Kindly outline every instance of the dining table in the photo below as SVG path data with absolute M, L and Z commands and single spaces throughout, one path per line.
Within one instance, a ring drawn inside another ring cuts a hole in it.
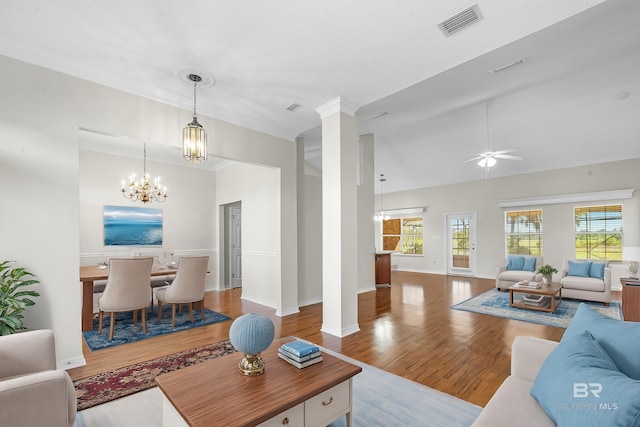
M 82 283 L 82 310 L 81 315 L 83 332 L 93 330 L 93 292 L 94 282 L 98 280 L 107 280 L 109 275 L 109 269 L 107 265 L 89 265 L 80 267 L 80 280 Z M 178 268 L 163 266 L 161 267 L 152 269 L 151 274 L 152 277 L 172 275 L 176 274 Z

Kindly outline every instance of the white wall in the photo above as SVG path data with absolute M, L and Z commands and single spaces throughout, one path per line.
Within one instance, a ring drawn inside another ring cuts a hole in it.
M 320 177 L 304 174 L 302 195 L 300 200 L 302 207 L 299 213 L 299 244 L 300 258 L 298 295 L 301 306 L 322 302 L 322 182 Z
M 523 175 L 401 192 L 384 194 L 384 206 L 386 210 L 422 206 L 428 206 L 424 216 L 424 255 L 420 257 L 392 255 L 392 261 L 399 269 L 444 274 L 446 270 L 446 250 L 445 215 L 449 213 L 473 212 L 477 214 L 477 234 L 478 277 L 495 278 L 496 267 L 505 261 L 504 212 L 508 209 L 498 208 L 498 201 L 507 199 L 594 192 L 632 188 L 640 188 L 640 158 L 625 161 L 615 162 Z M 563 258 L 574 257 L 573 207 L 577 206 L 622 203 L 623 211 L 624 246 L 638 246 L 640 242 L 640 191 L 634 191 L 632 199 L 613 201 L 586 203 L 568 203 L 538 206 L 527 206 L 522 209 L 541 208 L 543 212 L 543 255 L 545 263 L 560 266 Z M 517 210 L 522 208 L 509 208 L 509 210 Z M 378 229 L 377 240 L 380 234 Z
M 0 181 L 3 185 L 3 195 L 0 210 L 0 259 L 14 259 L 34 272 L 42 283 L 34 288 L 41 293 L 36 305 L 25 312 L 25 325 L 32 329 L 49 328 L 55 330 L 57 359 L 62 365 L 82 363 L 81 310 L 81 287 L 79 281 L 80 230 L 78 129 L 86 129 L 169 146 L 179 146 L 181 130 L 191 117 L 190 112 L 11 59 L 0 55 L 0 94 Z M 199 116 L 200 123 L 210 132 L 210 155 L 280 168 L 281 224 L 295 224 L 279 229 L 282 259 L 276 268 L 281 270 L 280 305 L 285 307 L 297 304 L 297 216 L 296 147 L 294 143 L 204 116 Z
M 217 172 L 216 189 L 218 206 L 242 201 L 242 298 L 274 308 L 279 316 L 284 311 L 297 310 L 297 305 L 290 307 L 280 307 L 280 300 L 277 296 L 281 290 L 281 276 L 280 269 L 282 253 L 280 235 L 280 169 L 239 163 L 225 168 Z

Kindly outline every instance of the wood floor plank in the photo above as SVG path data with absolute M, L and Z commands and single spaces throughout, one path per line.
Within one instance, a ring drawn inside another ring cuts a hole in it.
M 358 320 L 360 331 L 341 339 L 319 331 L 322 325 L 322 303 L 301 307 L 299 313 L 278 318 L 272 308 L 241 300 L 241 288 L 206 293 L 205 303 L 208 308 L 235 318 L 245 313 L 261 313 L 272 319 L 276 328 L 276 337 L 297 336 L 353 358 L 476 404 L 484 406 L 505 378 L 509 375 L 511 344 L 516 335 L 534 336 L 559 341 L 565 329 L 450 309 L 452 305 L 495 287 L 495 280 L 405 272 L 392 272 L 392 287 L 378 289 L 360 294 L 358 300 Z M 69 370 L 72 379 L 80 378 L 195 347 L 227 339 L 231 320 L 94 352 L 83 344 L 86 366 Z M 620 300 L 620 293 L 614 292 L 614 299 Z

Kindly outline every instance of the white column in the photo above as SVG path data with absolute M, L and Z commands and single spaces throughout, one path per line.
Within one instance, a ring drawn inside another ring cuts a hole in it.
M 340 337 L 359 331 L 357 320 L 358 257 L 357 190 L 357 144 L 355 114 L 356 106 L 343 98 L 337 98 L 316 109 L 322 119 L 322 177 L 323 271 L 323 323 L 321 331 Z

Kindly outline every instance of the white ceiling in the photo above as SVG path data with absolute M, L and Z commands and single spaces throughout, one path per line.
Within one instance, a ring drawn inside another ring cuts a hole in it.
M 194 70 L 216 81 L 198 89 L 198 112 L 293 141 L 298 135 L 305 138 L 305 159 L 320 168 L 320 117 L 314 109 L 341 95 L 357 106 L 358 133 L 374 133 L 376 174 L 386 174 L 385 192 L 482 179 L 485 171 L 469 159 L 488 147 L 484 100 L 492 99 L 489 110 L 489 145 L 494 150 L 509 149 L 524 161 L 502 160 L 487 174 L 493 177 L 640 157 L 640 76 L 640 2 L 635 0 L 538 0 L 534 1 L 476 0 L 484 19 L 447 38 L 436 25 L 475 3 L 471 0 L 239 0 L 235 1 L 155 0 L 3 0 L 0 9 L 0 54 L 191 110 L 193 106 L 192 86 L 181 76 Z M 488 72 L 525 57 L 525 63 L 497 73 Z M 303 105 L 296 113 L 285 109 L 294 102 Z M 185 112 L 185 125 L 191 118 Z

